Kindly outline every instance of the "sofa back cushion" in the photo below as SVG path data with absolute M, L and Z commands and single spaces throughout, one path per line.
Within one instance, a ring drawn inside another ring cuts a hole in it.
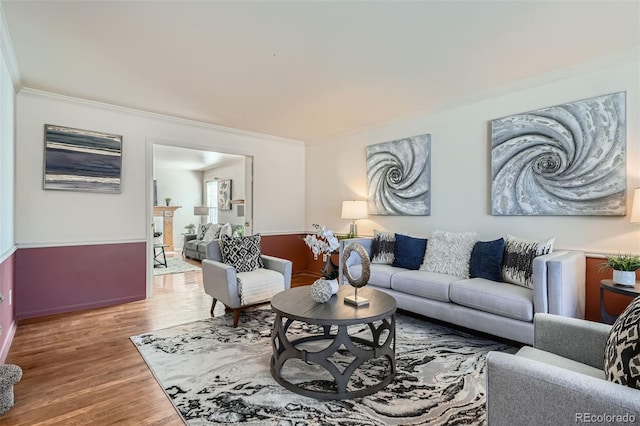
M 418 270 L 423 260 L 425 251 L 427 246 L 427 239 L 416 238 L 400 234 L 395 234 L 394 259 L 392 265 L 398 267 L 414 270 Z
M 505 242 L 503 238 L 492 241 L 480 241 L 476 242 L 472 251 L 471 256 L 469 270 L 470 278 L 483 278 L 498 282 L 502 282 L 502 267 Z
M 462 278 L 469 278 L 469 264 L 472 250 L 477 239 L 474 232 L 455 233 L 437 230 L 430 236 L 423 263 L 419 268 L 422 270 L 450 275 Z

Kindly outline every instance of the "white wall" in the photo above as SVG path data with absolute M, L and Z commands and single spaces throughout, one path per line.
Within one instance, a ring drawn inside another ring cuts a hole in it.
M 4 256 L 12 252 L 14 245 L 14 188 L 15 182 L 14 173 L 15 149 L 14 145 L 15 127 L 15 101 L 16 97 L 13 82 L 4 55 L 0 53 L 0 262 L 4 260 Z
M 154 167 L 154 177 L 157 181 L 158 195 L 158 205 L 166 205 L 165 198 L 170 197 L 171 199 L 170 206 L 180 206 L 182 207 L 174 211 L 173 226 L 173 244 L 176 251 L 180 251 L 183 246 L 183 237 L 181 234 L 186 232 L 185 226 L 191 223 L 197 226 L 200 222 L 200 217 L 193 216 L 194 206 L 202 206 L 202 172 L 198 171 L 163 168 L 158 168 Z M 162 218 L 155 217 L 154 222 L 162 222 Z
M 207 170 L 203 171 L 203 177 L 204 181 L 231 179 L 232 183 L 231 199 L 245 199 L 245 158 L 240 158 L 235 162 Z M 244 225 L 244 217 L 237 217 L 237 205 L 232 205 L 232 210 L 218 210 L 218 223 L 230 223 L 234 225 Z
M 161 141 L 177 146 L 253 156 L 255 180 L 254 204 L 254 230 L 266 234 L 304 230 L 304 144 L 300 142 L 207 125 L 30 90 L 22 90 L 17 96 L 17 179 L 16 208 L 19 213 L 16 218 L 16 240 L 20 246 L 56 245 L 145 240 L 151 223 L 152 188 L 151 173 L 151 144 Z M 46 123 L 123 135 L 122 194 L 103 194 L 61 191 L 46 191 L 42 190 L 43 156 L 43 127 Z M 283 203 L 274 203 L 272 200 L 287 197 L 287 209 L 282 208 Z
M 314 143 L 307 147 L 307 221 L 307 229 L 313 223 L 325 224 L 337 232 L 348 233 L 349 221 L 339 219 L 341 200 L 366 199 L 365 146 L 426 133 L 432 134 L 431 156 L 431 217 L 374 216 L 358 221 L 359 234 L 371 236 L 374 228 L 427 237 L 435 229 L 454 231 L 476 231 L 481 239 L 493 239 L 508 233 L 527 238 L 556 237 L 556 247 L 581 249 L 590 252 L 640 252 L 640 226 L 629 224 L 629 216 L 623 217 L 548 217 L 538 216 L 520 217 L 490 216 L 490 120 L 504 116 L 621 91 L 627 91 L 627 172 L 628 204 L 630 209 L 632 189 L 640 187 L 640 71 L 638 52 L 622 56 L 613 64 L 597 67 L 591 64 L 538 79 L 527 87 L 485 94 L 480 98 L 438 112 L 426 113 L 331 138 L 327 143 Z

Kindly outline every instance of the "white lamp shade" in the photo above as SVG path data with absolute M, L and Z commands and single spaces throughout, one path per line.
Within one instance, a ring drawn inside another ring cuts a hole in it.
M 358 219 L 362 219 L 367 217 L 367 208 L 366 201 L 342 201 L 342 210 L 341 219 L 351 219 L 353 220 Z
M 632 202 L 630 222 L 633 223 L 640 223 L 640 188 L 634 190 L 633 200 Z
M 205 206 L 195 206 L 194 209 L 194 215 L 199 216 L 208 216 L 209 214 L 209 207 Z

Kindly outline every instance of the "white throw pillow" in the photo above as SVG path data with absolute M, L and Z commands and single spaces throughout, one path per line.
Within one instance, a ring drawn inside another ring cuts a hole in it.
M 422 270 L 456 276 L 462 278 L 469 278 L 469 266 L 472 250 L 477 240 L 477 236 L 475 232 L 457 233 L 436 230 L 428 240 L 423 263 L 419 269 Z
M 222 226 L 218 224 L 211 224 L 209 227 L 202 240 L 208 242 L 218 239 L 220 230 Z
M 540 241 L 523 239 L 508 234 L 505 239 L 505 248 L 504 252 L 502 273 L 504 281 L 510 283 L 533 289 L 533 269 L 532 267 L 534 258 L 552 252 L 555 238 Z
M 233 228 L 231 224 L 229 223 L 225 223 L 220 229 L 219 235 L 222 236 L 222 235 L 226 235 L 230 237 L 232 237 L 233 233 Z

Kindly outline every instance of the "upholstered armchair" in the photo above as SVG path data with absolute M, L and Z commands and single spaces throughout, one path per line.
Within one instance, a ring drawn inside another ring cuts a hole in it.
M 534 347 L 524 346 L 514 355 L 498 352 L 490 352 L 487 357 L 487 421 L 490 426 L 526 424 L 547 425 L 566 425 L 584 423 L 613 424 L 636 424 L 640 419 L 640 390 L 606 380 L 604 368 L 605 348 L 611 326 L 584 320 L 547 314 L 536 314 L 534 318 Z
M 258 253 L 262 265 L 258 267 L 242 267 L 234 266 L 234 255 L 228 256 L 227 263 L 223 263 L 221 258 L 214 260 L 206 259 L 202 261 L 204 292 L 213 298 L 210 311 L 212 316 L 217 301 L 221 302 L 228 308 L 234 311 L 233 327 L 237 327 L 242 309 L 246 307 L 263 303 L 270 301 L 273 295 L 291 287 L 292 261 L 271 256 L 262 255 Z M 235 259 L 242 257 L 243 262 L 252 255 L 245 250 L 241 250 L 236 253 Z M 234 244 L 240 241 L 246 241 L 253 237 L 243 237 L 230 239 Z M 217 253 L 224 251 L 222 247 Z

